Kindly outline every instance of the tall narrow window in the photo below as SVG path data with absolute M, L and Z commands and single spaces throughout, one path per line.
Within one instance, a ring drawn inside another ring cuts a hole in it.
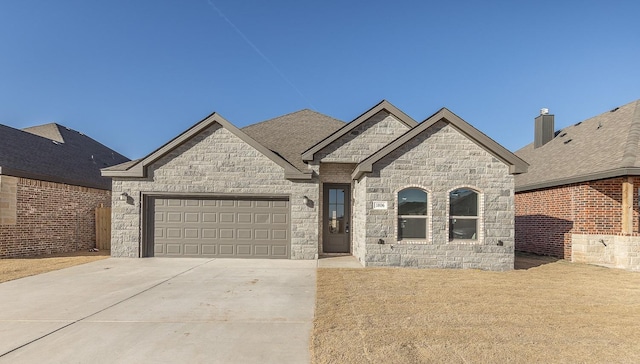
M 461 188 L 450 192 L 450 200 L 449 213 L 450 217 L 449 234 L 449 239 L 459 239 L 476 240 L 478 235 L 478 193 L 473 190 L 465 188 Z
M 427 220 L 428 216 L 427 199 L 427 193 L 421 189 L 413 188 L 408 188 L 398 192 L 398 240 L 409 240 L 413 239 L 420 240 L 427 240 Z

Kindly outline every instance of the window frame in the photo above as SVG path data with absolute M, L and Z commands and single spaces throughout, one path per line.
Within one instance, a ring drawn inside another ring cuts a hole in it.
M 395 214 L 396 240 L 398 243 L 409 244 L 423 244 L 431 241 L 432 225 L 432 219 L 431 198 L 432 200 L 431 192 L 422 186 L 412 185 L 406 186 L 399 189 L 395 192 Z M 418 190 L 426 194 L 426 215 L 400 215 L 400 211 L 399 194 L 403 191 L 412 189 Z M 400 238 L 401 232 L 400 219 L 421 219 L 425 221 L 425 238 Z
M 484 196 L 480 190 L 471 186 L 459 186 L 452 189 L 447 192 L 447 236 L 450 242 L 459 242 L 478 243 L 482 241 L 484 237 L 483 234 L 483 204 Z M 464 215 L 451 215 L 451 193 L 457 190 L 470 190 L 476 194 L 476 216 Z M 476 229 L 475 238 L 467 239 L 455 238 L 452 233 L 452 219 L 461 220 L 472 220 L 476 222 Z

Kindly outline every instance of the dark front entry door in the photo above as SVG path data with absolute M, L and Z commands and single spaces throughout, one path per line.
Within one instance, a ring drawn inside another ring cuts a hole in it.
M 346 184 L 325 184 L 323 192 L 323 251 L 327 253 L 350 253 L 350 185 Z

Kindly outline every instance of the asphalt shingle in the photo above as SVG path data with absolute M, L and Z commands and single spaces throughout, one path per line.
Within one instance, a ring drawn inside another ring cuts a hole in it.
M 589 180 L 591 176 L 626 168 L 640 167 L 640 160 L 638 156 L 640 137 L 640 99 L 560 130 L 556 132 L 556 136 L 548 143 L 536 149 L 532 143 L 515 152 L 516 155 L 530 164 L 528 172 L 515 176 L 516 190 L 527 190 L 537 186 L 549 187 L 555 185 L 561 185 L 573 180 Z
M 299 111 L 268 120 L 242 128 L 242 131 L 258 142 L 281 156 L 298 169 L 302 171 L 306 171 L 308 166 L 303 162 L 301 153 L 314 145 L 345 125 L 344 122 L 314 111 L 307 109 Z
M 3 174 L 17 175 L 44 180 L 102 189 L 111 189 L 111 179 L 101 176 L 100 169 L 128 161 L 129 159 L 85 135 L 55 123 L 51 123 L 21 130 L 0 124 L 0 167 Z

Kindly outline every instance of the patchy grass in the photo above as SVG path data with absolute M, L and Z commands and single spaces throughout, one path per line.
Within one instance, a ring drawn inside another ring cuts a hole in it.
M 311 342 L 312 363 L 536 363 L 640 363 L 640 343 L 638 332 L 640 325 L 640 274 L 626 271 L 519 254 L 515 270 L 508 272 L 491 272 L 472 270 L 426 270 L 383 268 L 351 269 L 318 269 L 317 305 Z
M 63 253 L 22 258 L 14 258 L 0 259 L 0 283 L 25 277 L 65 268 L 107 258 L 109 257 L 109 251 L 92 252 L 84 251 Z

